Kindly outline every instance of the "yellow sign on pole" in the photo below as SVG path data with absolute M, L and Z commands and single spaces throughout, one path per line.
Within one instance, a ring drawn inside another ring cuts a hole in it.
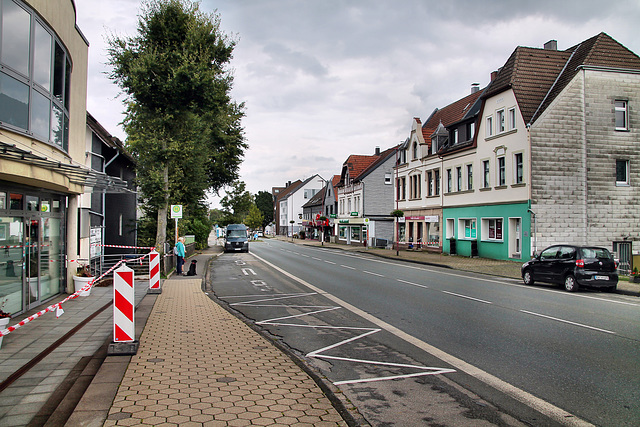
M 182 218 L 183 215 L 182 210 L 182 205 L 171 205 L 171 218 Z

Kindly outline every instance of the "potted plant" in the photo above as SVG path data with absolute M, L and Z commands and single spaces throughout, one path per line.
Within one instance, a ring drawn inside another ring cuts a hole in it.
M 7 298 L 4 298 L 0 304 L 0 330 L 3 330 L 7 328 L 9 321 L 11 317 L 11 314 L 4 311 L 4 306 L 7 302 Z M 1 347 L 3 337 L 1 335 L 0 338 L 0 345 Z
M 77 268 L 76 273 L 73 277 L 75 293 L 83 289 L 86 285 L 94 280 L 94 276 L 91 272 L 90 266 L 86 264 L 79 264 Z M 90 289 L 79 293 L 79 296 L 90 296 Z
M 630 277 L 631 281 L 635 283 L 640 283 L 640 275 L 637 267 L 634 267 L 633 271 L 631 272 Z

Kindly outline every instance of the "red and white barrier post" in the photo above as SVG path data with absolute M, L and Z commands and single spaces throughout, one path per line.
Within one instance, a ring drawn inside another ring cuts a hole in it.
M 139 342 L 135 340 L 135 312 L 134 271 L 125 265 L 114 271 L 114 277 L 113 320 L 114 324 L 113 333 L 114 338 L 108 349 L 108 354 L 113 355 L 129 355 L 136 354 Z
M 161 293 L 160 263 L 160 257 L 158 252 L 154 248 L 149 254 L 149 293 Z

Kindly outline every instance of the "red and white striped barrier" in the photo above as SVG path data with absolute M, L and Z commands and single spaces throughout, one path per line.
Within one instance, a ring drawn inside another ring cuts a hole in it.
M 81 293 L 90 291 L 94 284 L 98 282 L 101 279 L 109 274 L 121 265 L 125 263 L 125 260 L 119 262 L 103 274 L 87 284 L 81 289 L 70 295 L 58 303 L 53 304 L 13 325 L 9 326 L 5 329 L 0 331 L 0 336 L 3 337 L 25 325 L 47 313 L 56 310 L 56 317 L 60 317 L 64 312 L 62 309 L 61 305 L 69 300 L 77 298 Z M 138 259 L 128 260 L 128 262 L 134 262 L 142 259 L 147 255 L 143 255 Z
M 135 322 L 134 309 L 135 303 L 134 280 L 134 270 L 124 265 L 114 272 L 114 308 L 113 315 L 114 327 L 113 331 L 114 335 L 114 342 L 133 342 L 135 339 Z
M 92 246 L 96 246 L 112 248 L 132 249 L 155 250 L 155 247 L 142 247 L 132 246 L 114 245 L 94 244 L 89 245 Z
M 154 248 L 149 254 L 149 288 L 153 290 L 159 290 L 161 282 L 160 275 L 160 259 L 159 254 Z

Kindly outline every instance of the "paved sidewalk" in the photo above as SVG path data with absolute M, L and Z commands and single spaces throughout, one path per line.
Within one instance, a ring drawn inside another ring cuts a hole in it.
M 210 299 L 201 291 L 201 281 L 197 279 L 185 280 L 174 279 L 165 281 L 162 293 L 155 305 L 140 340 L 139 352 L 132 359 L 108 415 L 106 426 L 129 425 L 145 425 L 154 426 L 166 423 L 181 425 L 200 423 L 211 425 L 305 425 L 312 426 L 347 425 L 312 379 L 279 350 L 242 322 Z

